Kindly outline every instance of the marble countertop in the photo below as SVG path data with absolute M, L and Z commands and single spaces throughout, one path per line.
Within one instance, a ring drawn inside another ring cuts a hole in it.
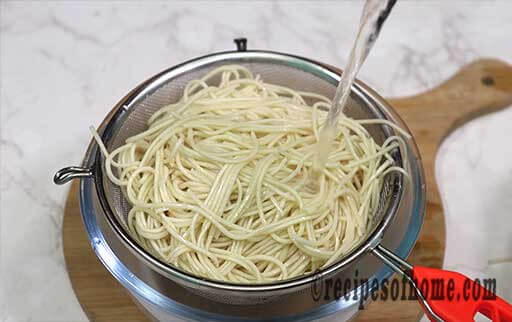
M 139 82 L 160 71 L 184 60 L 208 53 L 234 48 L 232 39 L 243 35 L 249 39 L 248 47 L 294 53 L 343 67 L 353 39 L 362 2 L 250 2 L 246 1 L 166 2 L 137 3 L 133 2 L 15 2 L 1 1 L 0 6 L 0 200 L 1 223 L 0 260 L 0 321 L 87 321 L 74 295 L 65 268 L 61 240 L 63 207 L 69 187 L 58 187 L 52 184 L 53 173 L 62 166 L 79 164 L 90 138 L 87 126 L 99 123 L 115 103 Z M 512 300 L 512 151 L 512 107 L 497 113 L 479 118 L 454 131 L 442 145 L 437 158 L 436 173 L 446 212 L 447 240 L 445 266 L 476 277 L 489 276 L 498 278 L 498 294 Z M 512 63 L 512 1 L 404 1 L 397 4 L 359 77 L 385 96 L 402 96 L 421 92 L 438 84 L 466 63 L 480 57 L 494 57 Z M 510 259 L 502 264 L 488 265 L 488 260 Z

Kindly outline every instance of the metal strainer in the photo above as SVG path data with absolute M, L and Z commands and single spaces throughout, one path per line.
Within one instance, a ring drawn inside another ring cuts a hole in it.
M 91 142 L 82 168 L 72 167 L 62 169 L 55 176 L 55 182 L 61 184 L 77 177 L 84 177 L 81 183 L 81 205 L 84 218 L 92 212 L 103 238 L 98 243 L 107 243 L 113 254 L 128 269 L 131 274 L 154 290 L 186 306 L 212 313 L 220 312 L 239 317 L 255 314 L 272 316 L 289 308 L 287 312 L 296 314 L 317 308 L 327 303 L 323 300 L 311 301 L 310 286 L 321 278 L 350 278 L 357 269 L 361 277 L 371 277 L 381 266 L 375 259 L 367 256 L 369 252 L 381 255 L 383 248 L 380 243 L 386 229 L 394 230 L 394 234 L 388 238 L 386 244 L 395 249 L 403 238 L 409 224 L 412 212 L 416 211 L 421 219 L 425 209 L 423 173 L 414 141 L 407 140 L 408 170 L 412 178 L 410 184 L 405 185 L 403 176 L 393 172 L 386 177 L 381 197 L 382 203 L 374 217 L 370 230 L 365 239 L 348 254 L 330 266 L 314 274 L 269 284 L 243 285 L 210 280 L 190 274 L 164 263 L 143 249 L 130 235 L 125 223 L 130 206 L 119 187 L 110 182 L 104 173 L 104 159 L 96 145 Z M 225 64 L 239 64 L 260 75 L 265 82 L 286 86 L 298 90 L 313 92 L 333 98 L 339 78 L 339 71 L 331 67 L 302 57 L 266 51 L 245 51 L 245 42 L 238 41 L 238 51 L 218 53 L 194 59 L 169 69 L 144 82 L 123 98 L 104 120 L 99 129 L 103 141 L 110 152 L 124 143 L 125 139 L 145 130 L 148 118 L 161 107 L 177 101 L 181 96 L 185 85 L 191 80 L 199 78 L 213 69 Z M 345 113 L 357 119 L 375 118 L 390 120 L 406 130 L 405 125 L 384 100 L 361 82 L 355 81 Z M 367 129 L 377 143 L 382 144 L 388 136 L 401 135 L 387 125 L 367 125 Z M 406 151 L 397 150 L 392 153 L 397 166 L 403 166 L 402 159 Z M 89 207 L 84 201 L 86 189 L 94 191 Z M 104 257 L 98 255 L 115 276 L 114 270 Z M 389 226 L 398 213 L 400 218 L 396 225 Z M 92 239 L 93 247 L 97 241 Z

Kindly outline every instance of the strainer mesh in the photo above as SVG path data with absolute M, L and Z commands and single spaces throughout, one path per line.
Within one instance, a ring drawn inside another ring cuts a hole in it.
M 336 81 L 309 69 L 300 64 L 286 64 L 279 62 L 275 62 L 240 59 L 233 59 L 229 61 L 219 61 L 197 66 L 190 70 L 173 76 L 167 79 L 147 95 L 128 104 L 124 108 L 128 111 L 120 116 L 124 119 L 114 120 L 110 122 L 116 124 L 116 128 L 112 129 L 110 138 L 105 144 L 108 150 L 112 151 L 123 144 L 127 138 L 141 132 L 147 128 L 147 121 L 152 114 L 162 107 L 179 100 L 187 83 L 194 79 L 198 79 L 213 69 L 226 64 L 238 64 L 247 68 L 255 75 L 259 74 L 265 82 L 272 83 L 303 91 L 313 92 L 329 97 L 333 97 L 336 89 Z M 117 218 L 126 229 L 126 219 L 131 206 L 125 198 L 121 189 L 110 181 L 107 176 L 103 175 L 103 184 L 105 191 L 105 196 Z M 349 99 L 346 114 L 357 119 L 382 118 L 377 108 L 353 91 Z M 374 227 L 379 222 L 386 209 L 392 201 L 391 186 L 396 183 L 396 174 L 390 174 L 386 179 L 381 197 L 381 204 L 373 220 Z M 367 125 L 367 129 L 377 143 L 382 144 L 385 139 L 395 133 L 386 125 Z

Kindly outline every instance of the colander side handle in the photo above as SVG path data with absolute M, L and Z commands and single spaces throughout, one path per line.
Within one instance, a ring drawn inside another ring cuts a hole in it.
M 72 166 L 63 168 L 56 172 L 53 179 L 54 183 L 58 185 L 62 185 L 76 178 L 84 178 L 93 176 L 93 172 L 91 168 Z

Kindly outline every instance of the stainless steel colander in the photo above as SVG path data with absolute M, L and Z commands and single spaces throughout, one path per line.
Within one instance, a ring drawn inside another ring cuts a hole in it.
M 184 305 L 205 312 L 242 318 L 256 314 L 263 318 L 286 314 L 290 316 L 310 311 L 327 304 L 329 300 L 312 300 L 310 291 L 312 284 L 324 278 L 353 278 L 356 270 L 360 277 L 370 277 L 381 269 L 381 264 L 368 254 L 372 252 L 380 257 L 389 257 L 381 242 L 386 231 L 385 245 L 395 250 L 406 236 L 413 211 L 418 215 L 420 226 L 425 208 L 425 189 L 422 170 L 416 146 L 412 140 L 407 140 L 407 152 L 396 149 L 392 154 L 397 166 L 407 165 L 412 181 L 405 185 L 403 175 L 392 173 L 387 176 L 381 194 L 382 203 L 375 216 L 366 238 L 349 253 L 330 266 L 314 274 L 269 284 L 243 285 L 211 280 L 190 274 L 161 261 L 141 247 L 131 236 L 125 225 L 126 217 L 130 207 L 120 188 L 109 181 L 104 172 L 104 159 L 94 142 L 90 145 L 82 167 L 70 167 L 59 170 L 54 179 L 56 183 L 61 184 L 78 177 L 83 178 L 81 184 L 81 197 L 82 213 L 87 226 L 86 216 L 94 216 L 102 238 L 92 241 L 93 247 L 98 243 L 106 243 L 113 254 L 133 275 L 121 277 L 127 279 L 135 277 L 153 290 Z M 161 107 L 177 101 L 181 96 L 185 85 L 191 80 L 199 78 L 214 68 L 228 64 L 238 64 L 246 67 L 267 82 L 333 97 L 339 80 L 339 70 L 306 58 L 285 54 L 266 51 L 246 51 L 244 41 L 238 43 L 238 51 L 218 53 L 194 59 L 164 71 L 142 83 L 121 100 L 107 116 L 99 128 L 100 134 L 110 152 L 124 143 L 125 139 L 146 129 L 147 119 Z M 400 118 L 384 100 L 360 81 L 355 81 L 345 113 L 357 119 L 375 118 L 388 120 L 407 130 Z M 387 125 L 367 125 L 367 129 L 377 143 L 383 143 L 388 136 L 400 134 Z M 106 257 L 98 254 L 106 266 L 123 283 Z M 407 255 L 417 235 L 417 229 L 410 238 L 410 244 L 403 255 Z M 95 192 L 91 197 L 84 194 L 86 190 Z M 408 162 L 403 162 L 404 155 L 408 155 Z

